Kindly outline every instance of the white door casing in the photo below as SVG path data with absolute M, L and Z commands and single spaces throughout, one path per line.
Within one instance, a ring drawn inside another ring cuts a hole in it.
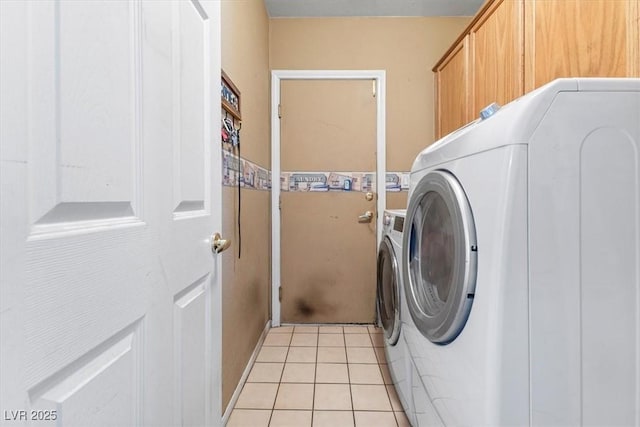
M 271 149 L 272 181 L 271 201 L 272 223 L 272 240 L 271 244 L 272 256 L 272 327 L 279 326 L 281 321 L 281 304 L 279 298 L 279 290 L 281 282 L 281 236 L 280 223 L 281 219 L 280 210 L 280 176 L 281 172 L 280 151 L 280 122 L 279 113 L 281 80 L 372 80 L 376 98 L 376 169 L 377 195 L 376 210 L 380 213 L 384 212 L 386 201 L 385 183 L 386 179 L 386 70 L 272 70 L 271 77 L 271 137 L 272 145 Z M 380 244 L 382 236 L 382 214 L 376 218 L 376 248 Z
M 221 154 L 209 123 L 219 121 L 219 109 L 211 107 L 211 100 L 217 100 L 220 64 L 220 1 L 159 1 L 0 1 L 0 234 L 0 423 L 14 425 L 36 422 L 38 417 L 56 418 L 55 425 L 218 425 L 221 419 L 220 394 L 221 293 L 219 259 L 210 250 L 210 235 L 221 228 Z

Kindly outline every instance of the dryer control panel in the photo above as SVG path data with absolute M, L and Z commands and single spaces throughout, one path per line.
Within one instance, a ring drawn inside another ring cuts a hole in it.
M 393 229 L 394 231 L 403 232 L 404 224 L 404 217 L 396 216 L 394 219 Z

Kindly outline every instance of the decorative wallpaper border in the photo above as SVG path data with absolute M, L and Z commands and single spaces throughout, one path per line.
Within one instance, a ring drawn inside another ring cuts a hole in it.
M 237 187 L 239 179 L 241 188 L 253 189 L 263 191 L 271 191 L 271 171 L 256 164 L 248 160 L 238 156 L 231 152 L 223 150 L 223 162 L 222 173 L 223 171 L 222 181 L 224 186 Z
M 280 178 L 280 190 L 288 192 L 352 192 L 377 192 L 375 172 L 332 172 L 282 172 Z M 244 158 L 238 156 L 227 150 L 223 149 L 222 181 L 224 186 L 237 187 L 240 180 L 240 187 L 262 191 L 270 191 L 272 186 L 272 176 L 271 171 Z M 387 172 L 385 187 L 387 192 L 395 192 L 408 191 L 410 172 Z
M 407 191 L 409 190 L 410 176 L 410 172 L 388 172 L 386 175 L 386 192 L 394 192 Z
M 375 172 L 333 172 L 282 172 L 280 178 L 280 187 L 281 191 L 295 192 L 318 192 L 337 191 L 348 192 L 350 191 L 361 192 L 377 191 L 376 185 Z M 386 191 L 391 192 L 407 191 L 409 187 L 409 172 L 390 172 L 386 174 Z

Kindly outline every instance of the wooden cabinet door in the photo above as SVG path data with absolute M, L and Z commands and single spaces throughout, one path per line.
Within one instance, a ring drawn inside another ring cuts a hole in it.
M 485 10 L 470 30 L 470 69 L 472 89 L 471 108 L 471 117 L 477 116 L 480 110 L 493 102 L 503 105 L 523 94 L 523 13 L 522 0 L 498 0 Z
M 470 89 L 468 69 L 469 70 L 468 62 L 469 53 L 468 44 L 469 37 L 467 36 L 452 50 L 436 70 L 436 97 L 437 103 L 436 126 L 436 137 L 440 138 L 470 121 L 469 98 Z
M 530 91 L 556 78 L 563 77 L 626 77 L 639 75 L 640 62 L 638 54 L 640 39 L 638 28 L 638 0 L 527 0 L 525 4 L 525 90 Z

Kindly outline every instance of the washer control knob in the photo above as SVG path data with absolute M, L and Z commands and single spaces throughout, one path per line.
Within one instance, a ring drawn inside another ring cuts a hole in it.
M 384 215 L 383 222 L 383 223 L 385 226 L 389 226 L 391 223 L 391 216 L 387 215 Z

